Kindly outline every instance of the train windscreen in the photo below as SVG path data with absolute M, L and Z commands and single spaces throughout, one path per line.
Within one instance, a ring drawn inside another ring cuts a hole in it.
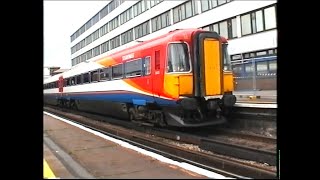
M 167 71 L 168 72 L 186 72 L 190 71 L 190 66 L 188 52 L 188 48 L 186 44 L 184 43 L 173 43 L 168 45 L 168 59 L 167 66 L 168 64 Z

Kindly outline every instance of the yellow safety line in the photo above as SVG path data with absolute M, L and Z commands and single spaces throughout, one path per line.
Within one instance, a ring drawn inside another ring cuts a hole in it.
M 49 179 L 56 178 L 54 174 L 47 163 L 45 159 L 44 159 L 43 163 L 44 161 L 44 167 L 43 165 L 44 169 L 44 177 L 45 179 Z

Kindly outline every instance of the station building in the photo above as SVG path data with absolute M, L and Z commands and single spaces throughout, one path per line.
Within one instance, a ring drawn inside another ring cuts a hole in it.
M 228 39 L 229 45 L 228 50 L 231 58 L 233 70 L 235 75 L 236 89 L 253 89 L 276 90 L 277 64 L 277 1 L 264 1 L 266 0 L 254 1 L 224 0 L 158 0 L 143 0 L 135 1 L 113 0 L 106 2 L 105 6 L 88 20 L 84 20 L 84 24 L 76 30 L 71 36 L 71 55 L 72 67 L 87 61 L 94 61 L 110 54 L 137 44 L 142 41 L 151 39 L 167 33 L 175 29 L 194 28 L 200 28 L 216 32 Z

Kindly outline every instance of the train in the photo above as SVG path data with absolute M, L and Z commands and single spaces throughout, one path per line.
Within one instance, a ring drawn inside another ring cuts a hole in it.
M 81 111 L 96 113 L 129 120 L 138 123 L 145 123 L 163 127 L 198 127 L 215 125 L 227 122 L 228 114 L 236 102 L 236 97 L 233 93 L 234 89 L 234 81 L 230 58 L 227 50 L 228 44 L 227 40 L 216 32 L 199 29 L 176 29 L 156 38 L 141 42 L 133 46 L 106 56 L 94 61 L 85 62 L 73 67 L 67 71 L 53 76 L 44 80 L 44 104 L 74 109 Z

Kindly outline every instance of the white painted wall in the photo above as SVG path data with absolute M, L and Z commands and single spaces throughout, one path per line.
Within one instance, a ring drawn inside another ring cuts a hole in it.
M 229 45 L 228 50 L 230 55 L 246 52 L 248 52 L 266 49 L 272 48 L 276 48 L 277 46 L 277 30 L 275 29 L 276 30 L 272 30 L 259 33 L 252 35 L 250 35 L 239 38 L 229 40 Z

